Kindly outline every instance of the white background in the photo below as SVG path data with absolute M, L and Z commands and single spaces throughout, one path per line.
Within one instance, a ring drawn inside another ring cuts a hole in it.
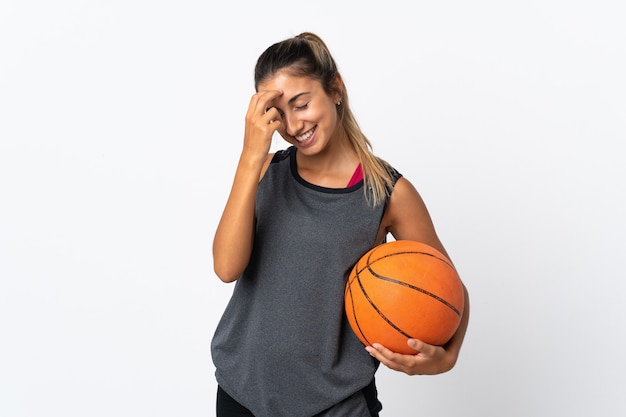
M 623 145 L 626 138 L 626 17 L 620 1 L 512 1 L 256 2 L 160 1 L 134 0 L 52 1 L 2 0 L 0 18 L 0 416 L 212 416 L 216 388 L 208 344 L 233 286 L 222 284 L 212 273 L 211 241 L 231 183 L 242 140 L 244 114 L 253 89 L 252 72 L 257 56 L 270 44 L 306 30 L 318 33 L 328 43 L 344 76 L 355 115 L 378 152 L 414 183 L 427 203 L 439 233 L 469 289 L 472 306 L 470 328 L 455 370 L 439 376 L 410 377 L 381 368 L 377 378 L 386 416 L 621 416 L 626 413 L 625 338 L 624 334 L 626 174 Z

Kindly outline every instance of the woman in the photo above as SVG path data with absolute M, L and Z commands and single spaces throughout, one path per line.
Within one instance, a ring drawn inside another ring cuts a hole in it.
M 465 291 L 465 314 L 455 335 L 445 346 L 432 346 L 417 340 L 408 340 L 415 355 L 397 354 L 378 344 L 364 347 L 349 327 L 344 312 L 343 294 L 349 270 L 365 252 L 391 235 L 396 239 L 409 239 L 426 243 L 447 255 L 436 233 L 426 207 L 412 184 L 389 165 L 372 153 L 370 143 L 361 131 L 349 107 L 345 84 L 327 47 L 319 37 L 311 33 L 304 33 L 270 46 L 258 59 L 255 70 L 255 93 L 251 98 L 246 116 L 244 142 L 231 191 L 214 237 L 213 256 L 215 272 L 223 282 L 237 281 L 232 297 L 216 330 L 212 343 L 212 353 L 218 385 L 217 417 L 240 416 L 275 417 L 337 416 L 362 417 L 378 416 L 381 406 L 377 398 L 374 376 L 380 362 L 391 369 L 411 374 L 435 374 L 449 371 L 456 362 L 468 323 L 469 302 Z M 270 143 L 276 131 L 291 145 L 284 150 L 270 154 Z

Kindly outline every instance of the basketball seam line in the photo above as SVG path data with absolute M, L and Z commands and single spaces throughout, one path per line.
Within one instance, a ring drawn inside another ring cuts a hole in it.
M 439 260 L 450 266 L 454 269 L 454 267 L 444 260 L 436 256 L 426 252 L 414 251 L 404 251 L 385 255 L 370 263 L 369 261 L 372 255 L 370 254 L 366 266 L 361 269 L 361 271 L 356 271 L 356 276 L 365 269 L 369 269 L 372 275 L 380 279 L 405 286 L 422 293 L 435 299 L 445 305 L 453 311 L 460 317 L 462 316 L 461 312 L 453 305 L 435 294 L 411 284 L 381 275 L 372 270 L 371 265 L 378 261 L 387 257 L 403 254 L 418 254 L 427 255 Z
M 405 282 L 382 276 L 371 270 L 370 271 L 374 277 L 379 279 L 394 283 L 399 284 L 412 289 L 430 297 L 440 302 L 452 310 L 456 314 L 461 317 L 460 311 L 453 305 L 447 301 L 436 295 L 428 291 Z
M 348 289 L 350 296 L 351 303 L 352 309 L 352 315 L 354 319 L 356 326 L 358 329 L 360 333 L 365 340 L 367 345 L 371 345 L 371 343 L 367 337 L 365 335 L 359 323 L 359 322 L 355 309 L 354 299 L 352 294 L 352 290 L 351 285 Z M 358 280 L 358 275 L 357 278 Z
M 361 269 L 362 270 L 368 267 L 372 264 L 389 257 L 408 254 L 426 255 L 436 259 L 444 263 L 456 271 L 456 269 L 453 264 L 452 264 L 446 259 L 428 252 L 418 251 L 405 251 L 400 251 L 386 254 L 381 256 L 377 258 L 373 261 L 371 261 L 372 256 L 376 253 L 373 251 L 369 254 L 366 266 Z
M 408 338 L 412 338 L 412 336 L 407 333 L 400 328 L 394 323 L 380 310 L 369 296 L 367 292 L 362 285 L 361 280 L 357 272 L 357 280 L 362 292 L 369 303 L 375 311 L 379 314 L 382 319 L 404 336 Z M 361 330 L 360 328 L 359 326 L 359 330 Z

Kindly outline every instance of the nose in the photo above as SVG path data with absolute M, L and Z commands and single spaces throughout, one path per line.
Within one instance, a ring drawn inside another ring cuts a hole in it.
M 286 128 L 287 133 L 291 136 L 296 136 L 299 132 L 300 134 L 303 127 L 303 122 L 293 112 L 289 112 L 284 114 L 283 118 Z

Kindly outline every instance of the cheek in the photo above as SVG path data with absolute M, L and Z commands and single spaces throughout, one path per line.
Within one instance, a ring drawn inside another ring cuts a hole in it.
M 326 119 L 328 122 L 330 128 L 334 130 L 339 122 L 339 116 L 336 109 L 334 108 L 330 108 L 327 113 Z
M 336 109 L 332 108 L 325 108 L 316 111 L 314 116 L 317 121 L 328 125 L 328 127 L 333 129 L 338 120 L 338 115 Z

